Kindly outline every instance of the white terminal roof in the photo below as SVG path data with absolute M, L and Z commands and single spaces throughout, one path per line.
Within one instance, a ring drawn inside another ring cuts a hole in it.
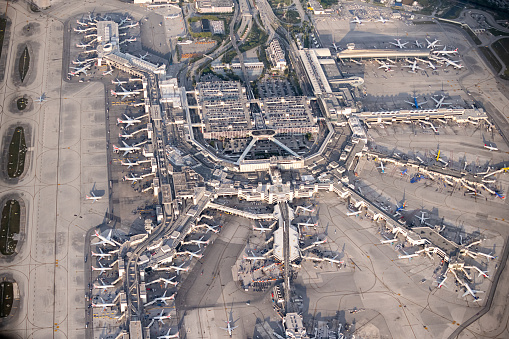
M 430 50 L 424 49 L 410 50 L 412 49 L 347 49 L 337 53 L 337 58 L 341 59 L 360 58 L 393 58 L 416 57 L 429 57 L 430 53 Z
M 300 257 L 298 237 L 298 230 L 293 226 L 289 226 L 289 235 L 290 249 L 289 258 L 290 262 L 294 261 Z M 274 233 L 274 255 L 278 261 L 284 261 L 283 246 L 283 228 L 280 224 L 280 226 Z
M 159 82 L 159 86 L 161 98 L 160 102 L 172 103 L 174 108 L 179 108 L 182 106 L 181 101 L 181 89 L 179 89 L 177 79 L 175 78 L 170 78 L 172 79 L 162 80 Z

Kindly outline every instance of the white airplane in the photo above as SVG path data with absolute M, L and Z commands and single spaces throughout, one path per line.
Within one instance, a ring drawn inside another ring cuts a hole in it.
M 331 48 L 332 46 L 337 53 L 340 48 L 334 41 L 333 44 L 332 43 Z
M 105 71 L 101 74 L 104 76 L 108 75 L 112 75 L 113 69 L 109 69 L 111 70 Z
M 327 238 L 326 237 L 322 240 L 318 240 L 318 239 L 317 237 L 317 241 L 313 242 L 312 245 L 315 246 L 322 244 L 325 244 L 327 242 Z
M 128 116 L 124 113 L 124 115 L 125 119 L 123 119 L 117 118 L 117 125 L 120 124 L 125 124 L 127 125 L 123 128 L 127 128 L 137 123 L 141 123 L 141 120 L 138 118 L 132 118 Z
M 296 211 L 300 209 L 304 210 L 302 211 L 306 211 L 312 213 L 316 210 L 315 209 L 311 207 L 314 205 L 310 205 L 306 207 L 302 206 L 297 206 Z
M 425 220 L 429 220 L 430 219 L 429 217 L 425 217 L 426 213 L 427 212 L 421 211 L 421 216 L 416 216 L 419 221 L 420 219 L 420 223 L 423 224 L 424 224 Z
M 414 59 L 420 62 L 429 64 L 428 65 L 427 68 L 433 68 L 431 69 L 436 70 L 436 67 L 431 61 L 423 59 L 417 58 Z
M 178 284 L 178 282 L 174 282 L 173 280 L 177 277 L 175 276 L 171 277 L 173 278 L 167 279 L 163 278 L 159 278 L 153 281 L 146 284 L 146 286 L 147 286 L 154 283 L 160 282 L 164 282 L 165 286 L 166 289 L 167 287 L 167 285 L 170 284 L 173 286 L 179 285 Z
M 131 23 L 121 27 L 118 28 L 120 29 L 124 29 L 131 28 L 139 26 L 139 22 L 134 22 L 136 23 Z
M 100 271 L 100 274 L 102 274 L 106 271 L 108 270 L 112 270 L 114 268 L 108 267 L 104 267 L 98 260 L 99 267 L 100 265 L 99 269 L 98 267 L 91 266 L 92 270 L 96 271 Z
M 393 66 L 388 64 L 387 64 L 384 62 L 377 59 L 375 59 L 380 66 L 379 65 L 378 69 L 384 68 L 384 69 L 386 72 L 391 71 L 393 71 L 391 67 Z
M 384 19 L 382 15 L 380 15 L 380 19 L 376 20 L 376 22 L 382 22 L 384 24 L 387 22 L 392 22 L 391 20 L 385 19 Z
M 91 47 L 91 44 L 89 43 L 85 44 L 77 43 L 76 46 L 78 48 L 84 48 Z
M 41 93 L 43 94 L 34 101 L 41 103 L 42 105 L 42 102 L 46 101 L 47 97 L 46 97 L 45 93 Z
M 169 328 L 167 333 L 165 335 L 159 336 L 158 335 L 157 339 L 166 339 L 179 338 L 179 332 L 176 333 L 172 335 L 169 334 L 171 330 L 171 328 Z
M 446 274 L 442 281 L 438 284 L 437 288 L 440 288 L 445 285 L 445 282 L 447 278 L 447 274 Z
M 424 70 L 419 66 L 417 64 L 417 60 L 415 60 L 412 62 L 411 62 L 408 60 L 406 61 L 410 63 L 409 65 L 404 65 L 401 67 L 411 68 L 411 70 L 407 72 L 414 73 L 416 73 L 416 70 Z
M 113 256 L 114 253 L 118 252 L 118 250 L 107 252 L 109 253 L 104 253 L 100 247 L 99 249 L 100 253 L 97 253 L 93 251 L 91 252 L 92 256 L 103 258 L 104 257 L 109 257 Z
M 203 227 L 207 228 L 206 234 L 207 233 L 210 231 L 214 232 L 212 233 L 217 233 L 220 231 L 216 228 L 218 228 L 218 226 L 211 226 L 207 224 L 203 223 L 204 224 L 200 224 L 192 226 L 193 229 Z
M 96 229 L 94 235 L 100 239 L 102 241 L 95 243 L 95 245 L 99 245 L 106 244 L 116 247 L 116 246 L 120 246 L 120 244 L 111 238 L 112 230 L 113 229 L 110 229 L 109 234 L 105 237 L 98 233 L 98 232 Z
M 175 270 L 177 275 L 181 274 L 178 272 L 182 271 L 185 271 L 186 273 L 189 269 L 189 267 L 183 268 L 183 266 L 185 263 L 180 264 L 182 265 L 176 266 L 170 266 L 170 268 Z
M 84 73 L 86 76 L 88 75 L 87 70 L 92 66 L 89 64 L 86 65 L 80 68 L 78 67 L 71 67 L 75 70 L 70 72 L 69 71 L 69 75 L 75 76 L 79 76 L 80 73 Z
M 489 149 L 491 151 L 498 151 L 498 147 L 493 143 L 489 141 L 485 141 L 484 146 L 484 148 Z
M 256 225 L 257 224 L 253 225 L 253 230 L 256 231 L 260 231 L 260 234 L 266 232 L 266 231 L 270 232 L 272 229 L 269 227 L 263 227 L 261 224 L 258 228 Z
M 220 327 L 220 329 L 222 329 L 226 331 L 228 331 L 229 336 L 232 337 L 232 334 L 233 330 L 237 328 L 239 326 L 232 327 L 231 324 L 233 321 L 229 320 L 224 322 L 227 323 L 227 327 L 225 328 Z
M 176 293 L 175 293 L 168 297 L 166 297 L 167 290 L 166 290 L 163 295 L 162 297 L 155 298 L 154 300 L 150 302 L 145 304 L 144 306 L 148 306 L 157 302 L 158 301 L 162 301 L 166 304 L 164 305 L 168 305 L 167 300 L 174 300 L 175 298 Z
M 392 44 L 402 49 L 407 47 L 404 46 L 409 43 L 408 42 L 402 43 L 401 44 L 401 39 L 393 39 L 396 40 L 396 43 L 390 42 L 390 44 Z
M 380 165 L 380 166 L 376 167 L 381 169 L 381 173 L 385 173 L 385 170 L 383 162 L 381 160 Z
M 82 61 L 81 62 L 78 58 L 76 61 L 72 61 L 72 62 L 74 65 L 78 65 L 89 64 L 87 63 L 92 62 L 96 59 L 94 58 L 89 58 L 87 59 L 86 59 Z
M 86 200 L 92 200 L 92 203 L 94 203 L 98 200 L 102 199 L 104 197 L 102 196 L 96 196 L 92 191 L 90 192 L 91 196 L 87 195 L 86 196 Z
M 466 288 L 466 292 L 461 296 L 464 297 L 469 294 L 475 299 L 473 300 L 480 301 L 479 297 L 476 296 L 476 293 L 484 293 L 484 291 L 472 290 L 468 284 L 466 283 L 462 285 Z
M 442 58 L 442 61 L 446 63 L 446 67 L 451 66 L 452 66 L 456 69 L 460 69 L 464 67 L 463 65 L 459 64 L 459 61 L 453 61 L 447 58 Z
M 350 22 L 352 23 L 356 23 L 360 25 L 364 24 L 363 23 L 362 19 L 361 21 L 356 15 L 354 18 L 355 19 Z
M 160 314 L 160 315 L 154 317 L 153 320 L 157 320 L 161 322 L 161 324 L 164 324 L 163 320 L 166 319 L 171 319 L 171 317 L 169 313 L 167 315 L 163 315 L 164 311 L 163 309 Z
M 204 256 L 202 254 L 198 254 L 198 253 L 200 250 L 200 249 L 194 252 L 189 251 L 185 251 L 184 254 L 190 255 L 191 258 L 194 257 L 198 258 L 196 259 L 200 259 Z
M 114 152 L 118 153 L 124 151 L 123 156 L 125 156 L 129 153 L 133 153 L 133 152 L 141 150 L 142 148 L 136 145 L 133 145 L 129 146 L 126 142 L 122 140 L 123 145 L 124 144 L 123 148 L 122 146 L 118 147 L 114 145 L 113 144 L 113 148 Z
M 305 222 L 302 222 L 298 223 L 299 228 L 300 227 L 304 226 L 305 228 L 310 227 L 316 227 L 318 226 L 318 222 L 316 223 L 310 223 L 311 218 L 307 218 L 309 219 Z
M 121 100 L 125 100 L 124 99 L 132 96 L 133 95 L 137 95 L 143 90 L 138 90 L 130 91 L 126 90 L 123 86 L 119 85 L 122 89 L 122 91 L 118 91 L 111 90 L 111 95 L 114 95 L 116 98 L 118 95 L 122 95 L 122 96 Z
M 442 55 L 454 55 L 458 53 L 458 49 L 457 48 L 454 50 L 446 50 L 446 49 L 445 45 L 443 50 L 436 50 L 432 51 L 433 54 Z
M 252 254 L 253 255 L 247 256 L 243 256 L 243 259 L 246 260 L 254 260 L 252 261 L 261 260 L 266 260 L 268 259 L 262 256 L 256 256 Z
M 324 257 L 323 259 L 324 261 L 328 261 L 332 264 L 331 265 L 335 263 L 338 264 L 342 264 L 345 262 L 343 261 L 337 260 L 338 255 L 337 255 L 332 258 Z
M 84 28 L 86 29 L 80 28 L 74 28 L 73 30 L 79 34 L 81 33 L 85 33 L 94 29 L 97 29 L 95 28 Z
M 433 48 L 440 46 L 444 46 L 442 45 L 437 45 L 438 42 L 440 42 L 440 40 L 435 40 L 432 42 L 430 42 L 427 38 L 425 39 L 428 45 L 427 44 L 427 49 L 435 49 Z
M 128 82 L 126 81 L 122 81 L 117 78 L 118 79 L 112 80 L 111 79 L 112 84 L 121 85 L 121 84 L 125 84 Z
M 362 211 L 358 210 L 360 211 L 356 211 L 348 212 L 345 214 L 348 216 L 354 216 L 358 215 L 362 213 Z
M 424 46 L 417 40 L 415 40 L 415 43 L 413 44 L 415 44 L 417 48 L 421 48 Z
M 127 162 L 121 161 L 121 165 L 126 166 L 128 166 L 128 169 L 134 167 L 132 166 L 136 166 L 141 165 L 136 161 L 137 162 L 132 162 L 128 159 L 127 158 Z
M 113 303 L 106 303 L 102 297 L 99 298 L 102 300 L 102 303 L 92 303 L 92 306 L 95 308 L 103 308 L 103 310 L 106 310 L 107 307 L 113 307 L 117 304 Z
M 135 42 L 137 40 L 136 37 L 132 37 L 124 39 L 121 43 L 120 41 L 120 44 L 124 44 L 130 42 Z
M 198 245 L 199 248 L 201 248 L 201 245 L 208 245 L 210 241 L 210 239 L 205 241 L 203 240 L 204 236 L 203 236 L 199 239 L 192 239 L 187 242 L 182 242 L 182 244 L 186 244 L 186 243 Z
M 122 19 L 121 19 L 119 24 L 120 26 L 124 24 L 125 22 L 130 21 L 131 21 L 131 19 L 127 14 L 126 17 Z
M 444 105 L 452 105 L 452 103 L 444 102 L 444 98 L 445 100 L 446 96 L 442 95 L 440 99 L 438 100 L 433 96 L 431 97 L 434 102 L 435 100 L 435 104 L 436 102 L 435 108 L 440 108 Z
M 105 282 L 100 279 L 99 280 L 101 283 L 101 285 L 98 285 L 94 283 L 93 286 L 94 288 L 98 289 L 102 289 L 106 290 L 108 288 L 115 288 L 115 286 L 110 284 L 109 285 L 104 283 Z
M 143 55 L 140 54 L 140 59 L 145 60 L 145 58 L 150 54 L 147 52 Z
M 135 183 L 143 178 L 140 177 L 138 176 L 133 175 L 135 174 L 130 173 L 130 177 L 129 175 L 124 176 L 123 179 L 125 181 L 133 181 Z

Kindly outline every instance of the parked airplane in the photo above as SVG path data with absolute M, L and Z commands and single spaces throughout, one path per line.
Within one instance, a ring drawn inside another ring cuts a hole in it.
M 363 24 L 363 21 L 361 20 L 356 16 L 355 15 L 354 20 L 351 21 L 351 23 L 355 23 L 361 25 Z
M 310 227 L 316 227 L 318 226 L 318 222 L 316 223 L 310 223 L 311 219 L 312 218 L 307 218 L 309 219 L 305 222 L 302 222 L 298 223 L 299 228 L 300 227 L 304 226 L 305 228 Z
M 260 234 L 265 232 L 267 231 L 271 231 L 271 228 L 267 227 L 263 227 L 261 224 L 258 228 L 256 225 L 257 224 L 253 225 L 253 230 L 258 231 L 260 231 Z
M 402 43 L 401 44 L 401 39 L 393 39 L 396 40 L 396 43 L 390 42 L 390 44 L 392 44 L 400 48 L 406 48 L 405 45 L 409 43 L 408 42 Z
M 306 207 L 302 206 L 297 206 L 296 211 L 300 209 L 302 209 L 304 211 L 312 213 L 316 210 L 315 209 L 311 207 L 314 205 L 310 205 Z
M 129 37 L 131 38 L 127 38 L 120 42 L 120 45 L 130 42 L 135 42 L 137 40 L 136 37 Z
M 94 235 L 100 239 L 102 241 L 95 243 L 95 245 L 99 245 L 106 244 L 116 247 L 116 246 L 120 246 L 120 244 L 111 238 L 112 230 L 111 228 L 107 236 L 106 237 L 102 236 L 96 229 Z
M 87 64 L 94 61 L 97 58 L 89 58 L 87 59 L 86 59 L 82 61 L 81 61 L 78 59 L 74 61 L 71 62 L 75 65 L 80 65 Z
M 391 71 L 393 71 L 391 67 L 393 66 L 385 63 L 386 62 L 380 61 L 377 59 L 376 60 L 379 64 L 380 66 L 378 67 L 379 69 L 384 68 L 384 69 L 386 72 Z
M 153 320 L 157 320 L 163 324 L 164 324 L 163 320 L 166 319 L 171 319 L 171 315 L 169 313 L 166 315 L 162 315 L 164 314 L 164 310 L 163 309 L 159 315 L 154 317 Z
M 382 22 L 384 24 L 387 22 L 392 22 L 392 21 L 388 19 L 384 19 L 382 15 L 380 15 L 380 19 L 376 20 L 376 22 Z
M 45 93 L 41 93 L 43 94 L 34 101 L 41 103 L 45 101 L 46 101 L 47 97 L 46 97 Z
M 398 212 L 402 210 L 404 211 L 406 206 L 406 202 L 405 200 L 401 206 L 398 206 L 398 203 L 397 206 L 396 204 L 397 208 L 395 212 Z
M 128 83 L 128 81 L 124 81 L 120 80 L 118 78 L 114 80 L 111 80 L 112 84 L 114 84 L 119 85 Z
M 91 195 L 92 196 L 86 195 L 86 200 L 92 200 L 92 203 L 94 203 L 98 200 L 102 199 L 104 197 L 100 196 L 96 196 L 92 190 L 90 193 Z
M 116 98 L 118 95 L 122 95 L 121 101 L 122 100 L 123 100 L 134 95 L 138 95 L 142 90 L 136 90 L 130 91 L 126 90 L 123 86 L 119 85 L 122 89 L 122 91 L 118 91 L 111 90 L 111 95 L 114 95 Z
M 124 29 L 131 28 L 139 26 L 139 22 L 134 22 L 136 23 L 131 23 L 124 26 L 122 26 L 120 27 L 119 25 L 119 29 Z
M 210 240 L 210 239 L 205 241 L 203 240 L 204 236 L 203 236 L 199 239 L 192 239 L 186 242 L 182 242 L 182 244 L 193 244 L 198 245 L 198 246 L 200 249 L 202 244 L 206 245 L 209 244 Z
M 430 42 L 427 38 L 425 39 L 428 45 L 427 44 L 427 49 L 435 49 L 433 48 L 440 46 L 444 46 L 442 45 L 437 45 L 438 42 L 440 42 L 440 40 L 435 40 L 432 42 Z
M 150 54 L 147 52 L 143 55 L 140 54 L 140 59 L 145 60 L 145 58 Z
M 484 291 L 472 290 L 468 284 L 466 283 L 465 283 L 462 285 L 466 288 L 466 292 L 461 296 L 464 297 L 469 294 L 475 299 L 473 300 L 480 301 L 479 297 L 476 296 L 477 293 L 484 293 Z
M 182 265 L 176 266 L 170 266 L 170 268 L 175 270 L 177 275 L 181 274 L 178 272 L 183 271 L 188 271 L 189 269 L 189 267 L 183 268 L 183 266 L 185 263 L 180 264 Z
M 163 295 L 162 297 L 158 297 L 154 299 L 154 300 L 150 302 L 145 304 L 144 306 L 148 306 L 155 303 L 159 301 L 162 301 L 166 304 L 164 305 L 168 305 L 167 300 L 174 300 L 175 298 L 176 293 L 175 293 L 170 296 L 166 297 L 167 290 L 166 290 Z
M 458 63 L 460 61 L 453 61 L 447 58 L 441 58 L 441 59 L 445 64 L 446 62 L 446 67 L 451 66 L 452 66 L 456 69 L 460 69 L 464 67 L 464 66 Z
M 121 19 L 119 25 L 120 26 L 124 24 L 125 22 L 130 21 L 131 21 L 131 19 L 127 14 L 126 17 Z
M 359 211 L 355 211 L 349 212 L 346 213 L 347 216 L 356 216 L 362 213 L 362 212 L 360 209 Z
M 114 152 L 118 153 L 119 152 L 124 151 L 123 156 L 125 156 L 129 153 L 133 153 L 133 152 L 141 150 L 142 148 L 138 146 L 133 144 L 134 145 L 129 146 L 126 142 L 122 140 L 122 144 L 123 142 L 124 146 L 118 147 L 114 145 L 113 146 Z
M 177 277 L 175 276 L 171 277 L 173 278 L 167 279 L 163 278 L 159 278 L 153 281 L 146 284 L 146 286 L 151 284 L 160 282 L 164 282 L 165 285 L 164 288 L 167 288 L 167 285 L 170 284 L 174 286 L 175 286 L 179 283 L 172 281 Z
M 130 173 L 130 175 L 127 175 L 123 177 L 123 180 L 126 181 L 133 181 L 134 184 L 143 178 L 140 177 L 138 176 L 133 175 L 135 174 Z
M 106 303 L 102 297 L 100 297 L 102 303 L 92 303 L 92 306 L 95 308 L 103 308 L 104 312 L 105 311 L 107 307 L 113 307 L 117 304 L 113 303 Z
M 136 166 L 140 165 L 139 162 L 135 161 L 137 162 L 132 162 L 128 159 L 126 159 L 126 162 L 122 161 L 121 160 L 121 165 L 126 166 L 128 166 L 128 169 L 133 168 L 131 167 Z
M 420 223 L 423 224 L 424 224 L 425 220 L 429 220 L 431 218 L 425 217 L 426 213 L 427 212 L 421 211 L 420 214 L 421 212 L 421 216 L 416 216 L 419 221 L 420 219 Z
M 457 48 L 454 50 L 447 50 L 445 45 L 443 50 L 436 50 L 432 51 L 433 54 L 440 55 L 453 55 L 458 54 L 458 50 Z
M 91 47 L 91 43 L 84 44 L 80 43 L 77 43 L 76 46 L 78 48 L 84 48 Z
M 434 102 L 435 100 L 435 104 L 436 102 L 435 108 L 440 108 L 444 105 L 452 105 L 452 103 L 444 102 L 444 98 L 445 100 L 446 96 L 442 95 L 440 99 L 438 100 L 433 96 L 431 97 Z
M 100 253 L 97 253 L 93 251 L 91 252 L 92 256 L 103 258 L 104 257 L 109 257 L 113 256 L 114 253 L 119 251 L 111 251 L 107 253 L 104 253 L 100 247 L 99 249 Z
M 382 161 L 380 163 L 380 166 L 376 167 L 381 169 L 381 173 L 385 173 L 385 169 Z
M 422 105 L 427 103 L 427 101 L 421 102 L 420 103 L 417 101 L 417 97 L 415 96 L 413 97 L 414 101 L 412 102 L 408 101 L 404 101 L 407 103 L 418 109 L 422 108 Z
M 120 124 L 125 124 L 127 125 L 123 128 L 127 128 L 137 123 L 141 123 L 141 120 L 138 118 L 132 118 L 128 116 L 124 113 L 123 116 L 124 114 L 125 119 L 123 119 L 117 118 L 117 125 Z
M 415 44 L 417 48 L 421 48 L 424 46 L 417 40 L 415 40 L 415 43 L 413 44 Z
M 417 64 L 417 60 L 415 60 L 412 62 L 408 60 L 406 61 L 410 63 L 409 65 L 404 65 L 401 67 L 411 68 L 410 72 L 409 70 L 408 72 L 412 73 L 416 73 L 416 70 L 425 70 L 418 66 Z
M 105 282 L 100 279 L 99 280 L 101 283 L 101 285 L 98 285 L 94 283 L 93 286 L 93 287 L 97 289 L 101 289 L 106 290 L 108 288 L 115 288 L 115 286 L 110 284 L 109 285 L 104 283 Z
M 192 259 L 192 257 L 196 257 L 197 259 L 201 259 L 203 256 L 204 255 L 197 253 L 200 252 L 200 249 L 196 250 L 198 251 L 193 252 L 189 251 L 185 251 L 184 254 L 186 254 L 190 256 Z
M 427 68 L 433 68 L 431 69 L 436 70 L 436 67 L 431 61 L 418 58 L 414 58 L 418 61 L 423 63 L 427 63 L 428 64 Z
M 100 267 L 97 267 L 91 266 L 92 270 L 96 271 L 100 271 L 100 274 L 102 274 L 106 271 L 108 270 L 112 270 L 114 268 L 108 267 L 104 267 L 98 260 L 98 263 Z
M 92 66 L 89 64 L 86 65 L 80 68 L 78 67 L 71 67 L 75 70 L 68 73 L 68 74 L 74 76 L 79 76 L 80 73 L 85 73 L 83 74 L 88 75 L 87 70 Z
M 110 71 L 105 71 L 101 74 L 104 76 L 108 75 L 112 75 L 113 69 L 108 70 Z
M 433 154 L 435 156 L 435 160 L 438 162 L 440 162 L 446 166 L 448 166 L 448 162 L 444 160 L 441 158 L 440 157 L 441 150 L 438 149 L 438 151 L 436 153 L 432 151 L 430 151 L 432 155 Z
M 233 321 L 231 320 L 225 321 L 227 324 L 227 328 L 224 328 L 220 327 L 220 329 L 222 329 L 226 331 L 228 331 L 229 336 L 232 337 L 232 334 L 233 330 L 237 328 L 239 326 L 232 327 L 231 324 Z
M 331 48 L 332 46 L 337 53 L 340 48 L 338 44 L 337 46 L 335 42 L 333 42 L 333 44 L 331 46 Z
M 438 285 L 437 287 L 440 288 L 445 285 L 445 282 L 447 278 L 447 274 L 446 274 L 443 279 Z
M 157 339 L 166 339 L 179 338 L 179 334 L 178 330 L 175 334 L 171 335 L 169 334 L 171 330 L 171 326 L 168 330 L 168 331 L 165 335 L 159 336 L 158 335 Z

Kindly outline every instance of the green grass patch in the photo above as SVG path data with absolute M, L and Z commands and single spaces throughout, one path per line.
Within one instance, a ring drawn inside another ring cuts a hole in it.
M 477 45 L 481 45 L 482 43 L 482 42 L 477 36 L 471 29 L 469 26 L 463 26 L 463 28 L 472 39 Z
M 9 146 L 8 161 L 8 165 L 7 170 L 9 178 L 14 178 L 18 177 L 22 174 L 24 170 L 25 160 L 27 150 L 24 131 L 23 127 L 17 127 L 14 132 Z
M 1 282 L 0 285 L 0 318 L 4 318 L 8 316 L 10 314 L 12 307 L 14 292 L 13 287 L 13 283 L 11 282 Z
M 442 15 L 443 18 L 448 19 L 453 19 L 458 17 L 463 8 L 464 7 L 460 6 L 454 5 L 456 6 L 453 6 L 446 12 Z
M 5 204 L 2 213 L 2 217 L 0 225 L 0 253 L 4 255 L 10 255 L 14 254 L 16 249 L 17 241 L 13 239 L 14 235 L 20 233 L 20 203 L 16 200 L 8 200 Z
M 2 54 L 2 49 L 4 38 L 7 21 L 6 19 L 0 18 L 0 58 Z
M 502 69 L 502 66 L 493 54 L 489 48 L 485 47 L 479 47 L 479 48 L 488 61 L 493 67 L 497 73 Z
M 18 110 L 22 111 L 27 108 L 28 103 L 28 99 L 24 98 L 20 98 L 16 101 Z
M 232 49 L 223 54 L 222 61 L 225 64 L 230 64 L 232 61 L 237 55 L 236 51 Z
M 508 72 L 509 66 L 509 38 L 504 38 L 499 40 L 492 44 L 492 47 L 495 51 L 499 57 L 504 63 L 505 69 L 504 75 L 505 77 Z
M 495 36 L 509 36 L 509 33 L 503 32 L 498 30 L 494 28 L 489 28 L 488 31 Z
M 260 29 L 256 23 L 254 23 L 251 30 L 248 35 L 243 44 L 239 46 L 239 48 L 240 52 L 244 52 L 253 48 L 260 45 L 264 45 L 267 41 L 268 36 L 265 32 Z
M 282 7 L 286 7 L 291 5 L 292 4 L 292 0 L 268 0 L 269 3 L 272 8 L 275 9 Z
M 18 69 L 21 80 L 23 82 L 28 72 L 30 63 L 30 55 L 27 47 L 26 46 L 22 53 L 19 60 L 19 65 Z
M 319 0 L 320 3 L 324 9 L 326 9 L 330 8 L 334 5 L 336 5 L 338 4 L 338 0 Z

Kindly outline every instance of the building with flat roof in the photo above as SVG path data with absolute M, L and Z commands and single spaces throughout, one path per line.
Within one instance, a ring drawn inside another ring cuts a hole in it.
M 165 80 L 159 80 L 160 97 L 161 95 L 160 102 L 163 103 L 170 103 L 175 108 L 182 108 L 182 103 L 181 96 L 182 90 L 178 86 L 178 82 L 176 78 L 173 78 Z
M 303 324 L 302 318 L 299 314 L 295 313 L 287 313 L 283 321 L 285 329 L 286 338 L 296 338 L 302 339 L 309 338 L 306 332 L 306 330 Z
M 252 127 L 252 125 L 246 93 L 246 89 L 241 86 L 240 82 L 208 82 L 204 83 L 199 83 L 197 87 L 197 99 L 200 106 L 200 115 L 203 125 L 203 134 L 205 139 L 212 139 L 242 137 L 247 136 Z
M 305 49 L 303 50 L 299 50 L 299 55 L 302 62 L 306 71 L 308 78 L 313 88 L 314 95 L 320 95 L 326 93 L 333 93 L 331 88 L 324 72 L 318 59 L 316 50 L 311 49 Z
M 106 55 L 120 52 L 119 45 L 119 35 L 118 24 L 113 21 L 97 21 L 97 39 L 98 43 L 97 45 L 98 61 L 98 65 L 101 65 L 102 61 Z
M 290 97 L 268 98 L 263 99 L 261 106 L 264 122 L 267 129 L 272 129 L 278 134 L 295 134 L 318 133 L 318 129 L 317 118 L 313 116 L 310 104 L 306 97 L 299 96 L 301 97 Z
M 197 0 L 195 5 L 197 12 L 202 13 L 232 13 L 234 9 L 234 4 L 232 0 Z
M 267 49 L 269 59 L 274 69 L 281 71 L 284 71 L 287 67 L 286 59 L 285 58 L 285 54 L 278 40 L 277 39 L 273 39 L 270 43 L 268 48 Z
M 430 50 L 424 49 L 419 49 L 415 50 L 409 49 L 346 49 L 337 53 L 336 55 L 338 59 L 359 59 L 382 58 L 408 58 L 412 57 L 425 58 L 430 56 Z

